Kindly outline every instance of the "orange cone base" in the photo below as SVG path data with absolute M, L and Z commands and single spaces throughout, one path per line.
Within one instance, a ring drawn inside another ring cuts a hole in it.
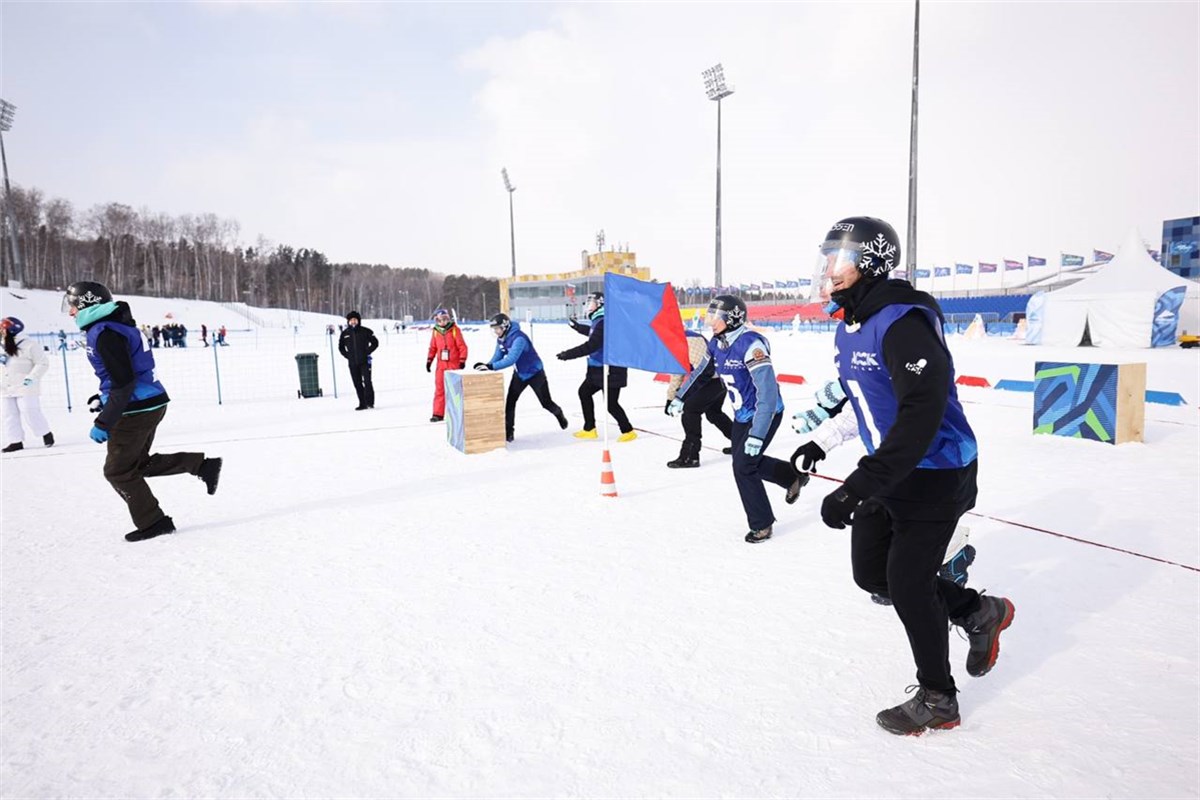
M 603 451 L 602 462 L 602 468 L 600 480 L 601 485 L 600 490 L 601 497 L 618 497 L 610 454 L 607 449 Z

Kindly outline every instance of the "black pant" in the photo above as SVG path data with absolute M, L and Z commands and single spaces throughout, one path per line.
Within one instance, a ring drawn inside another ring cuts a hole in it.
M 103 475 L 126 503 L 133 522 L 138 530 L 146 529 L 165 516 L 144 478 L 175 474 L 197 474 L 205 458 L 203 453 L 149 454 L 156 431 L 166 412 L 166 406 L 155 410 L 124 416 L 110 429 Z
M 506 397 L 505 422 L 507 436 L 511 439 L 514 434 L 514 427 L 515 409 L 518 398 L 527 386 L 532 389 L 542 406 L 557 418 L 562 418 L 562 410 L 552 399 L 544 370 L 541 370 L 524 380 L 514 371 Z
M 782 414 L 778 413 L 773 417 L 759 455 L 752 457 L 745 453 L 744 444 L 750 433 L 751 423 L 733 421 L 732 426 L 732 467 L 736 483 L 747 518 L 751 530 L 762 530 L 773 524 L 775 518 L 764 485 L 765 480 L 787 488 L 796 480 L 796 474 L 788 462 L 766 456 L 765 452 L 782 420 Z
M 732 421 L 722 409 L 727 392 L 724 382 L 719 379 L 710 379 L 701 385 L 692 387 L 683 403 L 682 422 L 685 438 L 682 452 L 684 456 L 698 457 L 702 440 L 701 420 L 703 416 L 727 438 L 732 438 Z
M 586 431 L 596 429 L 596 423 L 593 396 L 601 390 L 601 386 L 592 382 L 589 378 L 585 378 L 578 390 L 584 420 L 583 427 Z M 615 387 L 610 385 L 607 392 L 607 410 L 617 422 L 620 432 L 627 433 L 633 429 L 626 413 L 619 403 L 621 387 Z
M 360 364 L 350 363 L 349 367 L 353 385 L 356 391 L 360 406 L 373 407 L 375 399 L 371 375 L 371 363 L 364 363 Z
M 958 513 L 943 514 L 944 519 L 899 519 L 880 501 L 868 498 L 854 513 L 851 537 L 851 555 L 854 580 L 859 587 L 869 592 L 890 596 L 895 610 L 905 628 L 917 669 L 917 681 L 923 687 L 940 691 L 955 689 L 948 658 L 948 619 L 960 620 L 979 609 L 979 595 L 975 590 L 962 587 L 937 575 L 946 555 L 946 550 L 959 518 L 974 504 L 973 493 Z

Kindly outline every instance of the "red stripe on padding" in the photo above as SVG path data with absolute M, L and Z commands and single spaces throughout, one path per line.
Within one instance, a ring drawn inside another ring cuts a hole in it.
M 991 387 L 991 385 L 987 379 L 976 376 L 962 375 L 957 378 L 956 383 L 960 385 L 982 387 Z
M 782 383 L 799 384 L 807 383 L 804 377 L 800 375 L 780 374 L 777 377 L 778 382 Z

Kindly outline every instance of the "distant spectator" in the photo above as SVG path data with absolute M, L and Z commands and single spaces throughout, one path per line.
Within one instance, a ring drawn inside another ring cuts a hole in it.
M 208 330 L 206 324 L 201 324 L 201 339 L 204 347 L 208 347 L 209 345 L 207 337 Z
M 54 446 L 54 437 L 40 407 L 40 380 L 49 367 L 49 361 L 42 346 L 20 335 L 25 327 L 20 319 L 6 316 L 0 323 L 3 334 L 3 352 L 0 356 L 0 395 L 3 399 L 4 435 L 6 443 L 1 452 L 8 453 L 23 449 L 23 421 L 36 436 L 41 436 L 46 447 Z
M 347 325 L 339 339 L 339 352 L 347 359 L 353 383 L 360 403 L 355 410 L 374 408 L 374 393 L 371 375 L 371 354 L 378 348 L 379 343 L 372 330 L 361 325 L 360 312 L 352 311 L 347 314 Z

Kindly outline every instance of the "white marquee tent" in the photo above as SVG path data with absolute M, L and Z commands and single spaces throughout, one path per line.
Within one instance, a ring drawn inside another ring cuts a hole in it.
M 1181 277 L 1161 266 L 1151 257 L 1136 230 L 1132 230 L 1115 257 L 1095 275 L 1070 286 L 1035 297 L 1041 308 L 1041 335 L 1036 345 L 1074 346 L 1083 344 L 1085 329 L 1093 345 L 1110 347 L 1143 348 L 1151 346 L 1156 302 L 1164 292 L 1179 286 L 1186 287 L 1185 299 L 1179 311 L 1178 332 L 1196 333 L 1200 328 L 1200 284 Z M 1034 313 L 1032 299 L 1030 313 Z

